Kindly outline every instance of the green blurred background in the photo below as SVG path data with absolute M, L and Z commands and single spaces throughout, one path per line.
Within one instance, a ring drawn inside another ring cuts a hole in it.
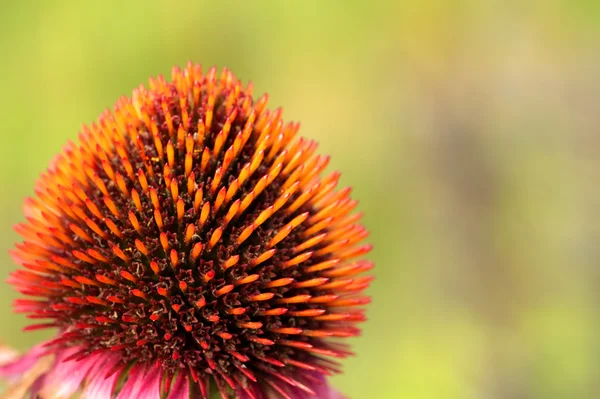
M 101 111 L 152 75 L 169 74 L 171 66 L 193 60 L 208 66 L 228 67 L 244 81 L 253 80 L 257 94 L 269 91 L 271 107 L 283 105 L 288 119 L 303 121 L 302 134 L 320 140 L 322 152 L 333 155 L 332 167 L 344 172 L 343 183 L 352 185 L 372 234 L 377 277 L 370 292 L 374 299 L 362 336 L 352 342 L 358 355 L 345 361 L 345 373 L 335 378 L 333 383 L 352 398 L 468 399 L 473 398 L 597 398 L 600 391 L 600 279 L 599 258 L 600 152 L 600 1 L 429 1 L 423 0 L 357 1 L 72 1 L 3 1 L 0 7 L 0 194 L 0 253 L 5 277 L 14 267 L 7 253 L 17 238 L 11 226 L 22 220 L 21 202 L 32 190 L 35 179 L 68 138 L 75 138 L 81 124 L 93 121 Z M 10 314 L 9 305 L 15 295 L 10 287 L 2 285 L 0 338 L 23 350 L 44 335 L 19 332 L 27 320 Z

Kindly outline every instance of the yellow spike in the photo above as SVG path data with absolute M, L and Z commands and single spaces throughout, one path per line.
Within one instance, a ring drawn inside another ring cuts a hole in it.
M 78 185 L 74 183 L 71 189 L 74 194 L 83 202 L 85 202 L 88 198 L 84 191 Z
M 200 229 L 202 229 L 210 214 L 210 203 L 208 202 L 206 202 L 203 206 L 200 217 L 199 224 Z
M 274 211 L 272 206 L 271 206 L 266 209 L 260 213 L 253 223 L 256 227 L 260 226 L 265 221 L 270 217 L 271 217 Z
M 219 166 L 216 171 L 211 185 L 211 195 L 214 195 L 220 184 L 223 174 L 222 170 Z
M 241 215 L 253 201 L 255 197 L 255 195 L 253 191 L 251 192 L 245 196 L 238 211 L 238 215 Z
M 233 156 L 235 159 L 239 153 L 242 147 L 244 138 L 243 137 L 243 131 L 237 134 L 232 146 L 233 150 Z
M 95 216 L 99 219 L 102 219 L 104 216 L 100 211 L 96 205 L 95 203 L 88 199 L 86 199 L 85 202 L 85 204 L 89 211 Z
M 265 93 L 256 103 L 254 107 L 254 111 L 255 111 L 257 115 L 260 115 L 265 108 L 268 101 L 268 94 Z
M 242 141 L 240 147 L 236 152 L 236 156 L 246 143 L 252 134 L 254 127 L 254 123 L 256 119 L 257 114 L 255 110 L 253 109 L 250 113 L 247 120 L 243 130 L 242 133 Z
M 209 147 L 205 147 L 202 155 L 201 162 L 201 173 L 205 173 L 208 163 L 210 159 L 210 152 L 208 148 Z
M 271 160 L 279 151 L 281 147 L 284 137 L 283 133 L 278 133 L 280 134 L 277 134 L 275 139 L 269 152 L 266 158 L 267 160 Z M 274 129 L 278 131 L 282 129 L 281 128 L 284 121 L 280 120 L 277 125 L 276 129 Z
M 338 241 L 328 245 L 316 251 L 315 252 L 315 256 L 321 256 L 335 252 L 343 248 L 345 248 L 349 246 L 350 240 L 348 239 L 343 239 L 345 240 Z
M 334 224 L 336 228 L 341 228 L 348 225 L 356 222 L 362 218 L 364 213 L 360 212 L 348 216 L 343 219 L 339 220 L 335 220 Z
M 136 247 L 142 254 L 146 256 L 149 252 L 147 248 L 141 240 L 137 239 L 135 239 L 135 245 Z
M 141 228 L 137 218 L 134 213 L 130 211 L 128 215 L 129 220 L 132 226 L 138 233 L 142 234 Z
M 187 183 L 187 187 L 188 195 L 191 197 L 194 192 L 196 189 L 195 176 L 194 172 L 191 172 L 188 177 Z
M 338 200 L 346 202 L 350 200 L 349 195 L 351 192 L 351 187 L 346 187 L 335 192 L 331 192 L 326 195 L 320 197 L 319 201 L 315 201 L 316 208 L 320 208 Z
M 362 231 L 367 231 L 361 225 L 355 224 L 351 224 L 342 227 L 330 230 L 327 234 L 328 241 L 336 240 L 342 238 L 349 238 L 355 235 L 360 233 Z
M 94 182 L 94 177 L 96 173 L 95 174 L 94 170 L 89 164 L 87 160 L 82 160 L 83 164 L 83 170 L 88 179 L 92 182 Z M 92 154 L 86 153 L 87 157 L 88 156 Z
M 224 262 L 222 266 L 225 270 L 233 266 L 238 263 L 240 257 L 238 256 L 240 255 L 236 255 L 232 256 Z
M 312 187 L 312 188 L 302 193 L 289 207 L 285 209 L 285 213 L 289 215 L 290 214 L 294 212 L 307 202 L 315 193 L 317 187 Z
M 160 210 L 160 205 L 157 193 L 155 188 L 151 188 L 150 191 L 150 197 L 154 208 L 158 210 L 159 208 Z
M 172 178 L 170 182 L 170 189 L 173 202 L 175 203 L 179 197 L 179 192 L 178 183 L 176 178 Z
M 271 258 L 275 253 L 277 249 L 270 249 L 259 256 L 251 262 L 251 266 L 256 266 Z
M 285 269 L 290 267 L 301 263 L 309 259 L 313 254 L 313 252 L 305 252 L 283 263 L 283 268 Z
M 108 239 L 108 236 L 95 222 L 88 218 L 86 218 L 85 222 L 89 228 L 93 231 L 99 236 L 104 239 Z
M 173 168 L 175 164 L 175 154 L 173 145 L 170 139 L 167 144 L 167 157 L 168 163 L 171 168 Z
M 138 172 L 138 179 L 141 186 L 145 194 L 146 193 L 147 195 L 149 188 L 149 187 L 147 179 L 145 174 L 142 169 L 139 169 Z
M 183 219 L 185 208 L 184 202 L 182 198 L 178 198 L 176 206 L 178 222 L 181 222 Z
M 87 217 L 84 211 L 79 207 L 75 205 L 71 205 L 71 209 L 74 214 L 80 219 L 83 220 Z
M 188 224 L 185 234 L 185 243 L 188 244 L 189 244 L 193 237 L 195 233 L 195 226 L 192 224 Z
M 309 236 L 322 230 L 328 226 L 333 222 L 334 218 L 332 217 L 328 217 L 306 229 L 303 233 L 304 236 Z
M 120 214 L 117 207 L 116 206 L 110 197 L 104 197 L 103 200 L 104 204 L 115 217 L 120 218 Z
M 195 244 L 190 254 L 190 257 L 191 259 L 194 263 L 201 253 L 203 248 L 202 244 L 198 242 L 198 243 Z
M 116 245 L 111 248 L 114 254 L 121 259 L 126 262 L 129 262 L 130 258 L 117 246 Z
M 158 158 L 161 160 L 164 158 L 164 149 L 161 141 L 159 137 L 157 135 L 154 140 L 155 147 L 157 151 Z
M 188 152 L 185 157 L 184 165 L 185 169 L 185 175 L 187 178 L 190 174 L 192 170 L 193 164 L 193 157 L 191 152 Z
M 181 119 L 183 123 L 184 127 L 185 130 L 189 130 L 189 122 L 190 124 L 189 117 L 187 101 L 187 97 L 185 96 L 180 96 L 180 107 L 182 115 Z M 183 91 L 181 92 L 187 92 L 187 90 Z
M 109 194 L 107 189 L 104 183 L 97 174 L 94 174 L 93 179 L 93 181 L 98 188 L 102 193 L 103 195 L 108 196 Z
M 289 225 L 288 225 L 279 230 L 279 232 L 267 243 L 267 248 L 271 248 L 280 242 L 288 236 L 291 231 L 292 231 L 293 227 Z
M 226 226 L 235 216 L 240 206 L 240 200 L 238 199 L 231 205 L 226 215 L 223 220 L 223 225 Z
M 109 263 L 110 261 L 110 259 L 109 259 L 104 256 L 99 252 L 97 250 L 89 249 L 86 252 L 91 256 L 97 260 L 104 263 Z
M 250 163 L 246 163 L 240 172 L 237 181 L 238 179 L 239 183 L 240 186 L 249 178 L 250 174 Z
M 309 216 L 309 212 L 305 212 L 295 218 L 291 221 L 278 232 L 271 240 L 267 245 L 268 248 L 271 248 L 282 240 L 296 227 L 306 220 Z
M 336 187 L 338 183 L 337 179 L 331 182 L 321 184 L 320 188 L 312 200 L 313 203 L 317 203 Z
M 290 225 L 294 228 L 298 226 L 302 223 L 308 218 L 309 214 L 309 212 L 305 212 L 305 213 L 299 215 L 287 224 Z
M 209 241 L 209 246 L 208 244 L 209 250 L 213 248 L 217 243 L 220 239 L 222 235 L 223 230 L 222 227 L 218 227 L 220 228 L 215 229 Z
M 173 268 L 177 268 L 179 261 L 177 251 L 174 249 L 173 248 L 170 252 L 170 258 L 171 264 Z
M 105 219 L 105 223 L 109 229 L 113 234 L 119 238 L 123 239 L 123 235 L 116 225 L 111 219 L 107 218 Z
M 238 180 L 236 178 L 230 185 L 227 190 L 225 201 L 228 203 L 229 203 L 238 190 L 239 186 Z
M 250 163 L 250 175 L 255 172 L 258 167 L 262 162 L 264 158 L 264 150 L 260 149 L 261 150 L 257 150 L 256 154 L 253 157 Z
M 227 171 L 228 167 L 229 167 L 233 159 L 233 146 L 230 146 L 225 153 L 224 157 L 223 158 L 222 168 L 224 172 Z
M 129 191 L 127 187 L 126 183 L 123 177 L 120 173 L 117 173 L 116 176 L 116 181 L 117 185 L 125 197 L 129 197 Z
M 257 274 L 252 274 L 254 275 L 249 275 L 243 278 L 239 279 L 234 282 L 234 285 L 237 286 L 247 284 L 255 281 L 259 279 L 261 277 Z
M 332 211 L 330 216 L 332 216 L 337 219 L 344 216 L 350 212 L 358 205 L 358 201 L 356 200 L 350 200 L 349 198 L 344 201 L 343 205 Z
M 221 131 L 216 137 L 215 139 L 213 151 L 213 157 L 215 157 L 215 159 L 220 152 L 220 151 L 225 141 L 225 136 L 223 131 Z
M 186 138 L 186 153 L 188 153 L 193 154 L 194 146 L 194 139 L 192 135 L 190 134 L 188 134 Z
M 290 284 L 294 282 L 294 280 L 295 279 L 287 277 L 289 278 L 281 278 L 276 280 L 272 280 L 269 282 L 264 284 L 263 287 L 266 288 L 275 288 L 285 286 Z
M 177 137 L 177 145 L 178 149 L 181 149 L 183 146 L 185 141 L 186 133 L 181 124 L 180 124 L 178 128 Z
M 278 165 L 281 164 L 285 164 L 285 161 L 287 157 L 288 151 L 288 149 L 283 149 L 276 159 L 272 162 L 271 166 L 271 170 L 272 169 Z
M 163 112 L 165 119 L 170 136 L 172 136 L 174 131 L 174 128 L 171 114 L 167 104 L 166 101 L 163 100 L 161 104 Z
M 162 216 L 159 209 L 155 209 L 154 212 L 154 218 L 158 228 L 161 232 L 163 229 L 163 221 Z
M 127 173 L 128 177 L 132 180 L 136 179 L 135 178 L 135 176 L 133 168 L 131 164 L 127 158 L 122 158 L 122 163 Z
M 197 138 L 198 146 L 201 150 L 204 146 L 205 128 L 204 122 L 201 118 L 198 122 L 197 133 Z
M 169 165 L 165 164 L 163 170 L 163 177 L 166 188 L 169 189 L 172 178 L 171 175 L 171 168 Z
M 265 189 L 268 184 L 268 181 L 269 175 L 264 175 L 257 183 L 253 190 L 256 196 L 260 195 L 264 189 Z
M 323 208 L 315 214 L 309 219 L 310 224 L 314 224 L 329 216 L 331 216 L 330 213 L 335 210 L 339 205 L 340 207 L 340 200 L 338 200 L 334 202 Z
M 327 233 L 323 233 L 309 239 L 298 245 L 292 249 L 292 252 L 297 253 L 316 245 L 322 241 L 329 234 Z
M 198 189 L 200 190 L 197 190 L 194 197 L 194 201 L 193 208 L 195 213 L 196 213 L 200 210 L 200 206 L 202 202 L 203 197 L 203 193 L 202 189 Z
M 226 194 L 226 190 L 225 187 L 222 187 L 218 194 L 214 204 L 214 214 L 216 215 L 219 210 L 221 206 L 224 202 Z
M 132 201 L 139 212 L 141 212 L 143 209 L 141 202 L 140 196 L 139 195 L 135 189 L 132 189 L 131 193 Z
M 162 233 L 160 233 L 159 240 L 160 238 L 160 242 L 164 251 L 167 252 L 169 248 L 169 244 L 167 236 L 164 232 Z
M 115 174 L 113 169 L 110 164 L 107 160 L 103 160 L 101 161 L 103 169 L 105 172 L 108 178 L 113 181 L 115 180 Z
M 308 171 L 301 181 L 301 185 L 304 186 L 309 183 L 309 182 L 326 168 L 329 162 L 330 158 L 329 156 L 318 156 L 317 159 L 316 165 L 308 169 Z
M 306 273 L 311 273 L 319 271 L 331 269 L 341 261 L 341 259 L 337 258 L 333 259 L 332 259 L 325 261 L 319 263 L 306 268 Z
M 287 193 L 280 196 L 274 203 L 273 208 L 274 206 L 274 211 L 277 212 L 289 199 L 291 195 L 292 194 Z
M 208 131 L 210 131 L 212 123 L 213 113 L 214 106 L 216 97 L 214 92 L 210 91 L 209 94 L 207 104 L 205 119 L 205 124 L 207 132 Z
M 300 176 L 304 171 L 305 165 L 300 165 L 299 167 L 292 172 L 282 186 L 282 189 L 286 189 L 292 185 L 293 184 L 297 182 Z
M 238 245 L 242 244 L 253 232 L 256 227 L 252 224 L 244 229 L 240 235 L 238 237 L 236 241 Z
M 267 180 L 266 184 L 268 185 L 272 183 L 282 170 L 282 164 L 280 164 L 278 165 L 270 171 L 268 172 L 267 176 Z
M 270 116 L 266 118 L 260 118 L 256 125 L 255 130 L 260 132 L 256 142 L 258 142 L 257 149 L 264 150 L 268 147 L 271 140 L 271 136 L 270 134 L 273 122 Z M 266 115 L 270 111 L 267 111 Z

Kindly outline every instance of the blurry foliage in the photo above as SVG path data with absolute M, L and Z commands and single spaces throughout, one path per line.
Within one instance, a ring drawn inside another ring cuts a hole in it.
M 228 67 L 244 81 L 253 79 L 258 93 L 269 91 L 271 107 L 284 106 L 286 117 L 303 122 L 302 134 L 320 140 L 322 152 L 331 154 L 333 167 L 344 172 L 343 183 L 353 186 L 375 245 L 376 279 L 370 291 L 374 299 L 362 336 L 352 342 L 358 356 L 345 361 L 345 372 L 333 382 L 352 398 L 462 399 L 467 398 L 592 398 L 599 388 L 600 278 L 598 263 L 600 231 L 596 219 L 600 205 L 600 114 L 596 108 L 600 101 L 600 3 L 596 1 L 396 1 L 210 2 L 166 1 L 105 1 L 3 2 L 0 6 L 0 135 L 0 194 L 0 253 L 6 276 L 14 267 L 7 253 L 17 238 L 10 226 L 23 219 L 20 209 L 23 198 L 32 194 L 35 178 L 68 139 L 74 139 L 81 124 L 93 121 L 101 111 L 152 75 L 169 73 L 171 66 L 193 60 L 208 66 Z M 23 349 L 42 338 L 41 334 L 18 332 L 28 321 L 9 313 L 9 302 L 17 296 L 6 285 L 0 295 L 4 315 L 0 337 Z

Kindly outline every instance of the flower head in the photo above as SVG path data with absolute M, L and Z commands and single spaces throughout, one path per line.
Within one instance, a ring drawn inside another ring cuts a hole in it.
M 356 323 L 365 320 L 362 307 L 370 298 L 361 295 L 372 277 L 356 275 L 373 267 L 371 262 L 356 259 L 370 250 L 370 246 L 358 244 L 367 236 L 348 189 L 336 189 L 339 172 L 320 177 L 330 158 L 316 154 L 316 142 L 295 137 L 300 124 L 283 122 L 281 110 L 267 111 L 267 96 L 253 100 L 251 83 L 246 88 L 226 69 L 218 76 L 214 68 L 203 74 L 199 65 L 190 64 L 183 70 L 174 68 L 170 83 L 160 76 L 135 90 L 131 99 L 123 97 L 91 127 L 83 127 L 77 143 L 68 143 L 36 184 L 35 196 L 25 201 L 26 222 L 15 227 L 25 240 L 12 251 L 13 260 L 24 267 L 12 273 L 9 281 L 28 298 L 15 300 L 15 311 L 46 322 L 30 325 L 27 330 L 54 327 L 59 331 L 56 338 L 37 347 L 16 362 L 0 367 L 0 374 L 17 376 L 47 356 L 53 359 L 26 388 L 34 395 L 66 398 L 79 391 L 85 398 L 171 398 L 208 397 L 211 389 L 225 397 L 256 398 L 284 397 L 289 398 L 332 397 L 324 377 L 339 370 L 332 358 L 342 358 L 350 353 L 338 339 L 358 335 Z

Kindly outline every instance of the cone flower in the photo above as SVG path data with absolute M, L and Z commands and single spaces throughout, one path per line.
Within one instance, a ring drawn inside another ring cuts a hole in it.
M 357 324 L 365 319 L 363 307 L 370 299 L 362 294 L 373 278 L 359 275 L 374 266 L 362 257 L 372 247 L 360 243 L 367 235 L 349 188 L 337 189 L 339 173 L 322 174 L 330 159 L 316 153 L 317 143 L 297 136 L 300 124 L 283 122 L 281 109 L 267 110 L 267 95 L 254 100 L 251 83 L 244 87 L 229 70 L 202 72 L 200 65 L 189 64 L 185 69 L 174 68 L 170 82 L 160 76 L 133 91 L 132 99 L 123 97 L 93 125 L 83 127 L 77 141 L 68 143 L 38 180 L 34 195 L 24 202 L 25 221 L 15 227 L 23 239 L 10 254 L 19 267 L 8 280 L 25 297 L 15 300 L 14 309 L 35 321 L 25 330 L 56 329 L 56 337 L 35 347 L 22 356 L 0 365 L 0 374 L 12 381 L 13 397 L 69 398 L 74 395 L 87 399 L 188 398 L 342 398 L 327 385 L 326 377 L 341 370 L 336 360 L 351 354 L 342 339 L 360 334 Z

